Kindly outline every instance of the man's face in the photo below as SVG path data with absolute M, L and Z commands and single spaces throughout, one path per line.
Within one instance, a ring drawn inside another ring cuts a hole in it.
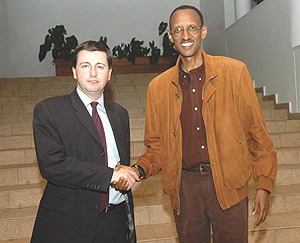
M 202 23 L 200 17 L 197 12 L 191 9 L 184 9 L 180 10 L 177 10 L 173 15 L 171 19 L 171 30 L 178 28 L 183 29 L 182 35 L 178 37 L 174 36 L 169 30 L 168 35 L 170 40 L 174 45 L 177 50 L 182 56 L 187 58 L 196 56 L 201 54 L 201 41 L 206 37 L 207 31 L 207 27 L 203 26 L 197 33 L 193 35 L 187 32 L 187 29 L 191 26 L 197 27 L 201 27 Z
M 103 92 L 108 80 L 110 80 L 112 69 L 109 69 L 107 59 L 106 53 L 98 51 L 88 51 L 84 50 L 79 52 L 76 67 L 72 67 L 73 75 L 74 78 L 77 79 L 77 85 L 80 90 L 90 98 L 94 101 L 100 98 Z

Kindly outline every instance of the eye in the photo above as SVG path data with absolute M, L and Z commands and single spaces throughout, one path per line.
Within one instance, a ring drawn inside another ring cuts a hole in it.
M 98 70 L 103 70 L 105 68 L 103 66 L 99 65 L 97 67 Z
M 182 32 L 182 28 L 180 27 L 178 27 L 174 29 L 174 32 L 177 33 L 181 33 Z
M 87 67 L 88 69 L 88 65 L 86 64 L 82 64 L 81 67 L 82 68 L 86 69 Z
M 196 30 L 196 26 L 192 25 L 191 24 L 188 28 L 188 29 L 194 31 L 192 30 Z

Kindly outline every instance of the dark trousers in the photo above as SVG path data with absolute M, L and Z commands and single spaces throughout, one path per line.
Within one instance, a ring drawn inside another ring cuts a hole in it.
M 182 171 L 182 178 L 180 194 L 180 207 L 181 213 L 179 217 L 174 211 L 174 216 L 179 239 L 180 243 L 211 243 L 211 227 L 213 234 L 213 243 L 248 243 L 248 202 L 247 198 L 237 204 L 226 210 L 222 210 L 218 202 L 211 173 L 201 174 L 197 172 Z
M 125 207 L 125 203 L 122 203 L 113 210 L 107 213 L 103 212 L 99 214 L 98 219 L 96 230 L 94 236 L 93 243 L 126 243 L 127 241 L 127 230 L 126 219 L 127 219 Z

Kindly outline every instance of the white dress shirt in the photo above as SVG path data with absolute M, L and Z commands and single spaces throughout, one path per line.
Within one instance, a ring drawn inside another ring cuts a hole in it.
M 112 128 L 109 121 L 104 105 L 104 93 L 96 102 L 98 102 L 97 109 L 99 115 L 103 124 L 105 135 L 107 147 L 108 167 L 109 167 L 114 169 L 116 165 L 120 163 L 120 159 L 115 139 Z M 109 189 L 109 203 L 112 204 L 118 204 L 124 201 L 125 199 L 122 193 L 121 193 L 110 186 Z M 90 98 L 81 91 L 80 91 L 78 87 L 76 88 L 77 92 L 80 98 L 84 104 L 90 115 L 91 117 L 92 115 L 92 107 L 90 103 L 93 102 Z M 112 178 L 111 182 L 113 180 L 113 176 Z

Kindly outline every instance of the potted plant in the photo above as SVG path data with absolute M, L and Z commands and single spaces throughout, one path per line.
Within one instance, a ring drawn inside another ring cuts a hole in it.
M 132 73 L 161 72 L 175 64 L 177 57 L 177 53 L 172 44 L 169 40 L 166 31 L 167 23 L 162 22 L 159 26 L 159 35 L 165 34 L 163 38 L 163 58 L 160 58 L 160 49 L 155 45 L 154 41 L 149 42 L 149 48 L 144 46 L 143 47 L 144 41 L 140 41 L 135 38 L 131 39 L 130 43 L 126 44 L 122 43 L 116 46 L 112 50 L 112 56 L 118 58 L 113 58 L 113 64 L 114 74 Z M 44 60 L 47 53 L 52 50 L 52 55 L 53 59 L 52 63 L 56 65 L 56 76 L 68 76 L 72 75 L 71 70 L 72 63 L 70 61 L 75 48 L 78 44 L 77 38 L 73 35 L 70 37 L 64 38 L 67 33 L 63 25 L 57 25 L 56 27 L 48 30 L 48 34 L 46 35 L 44 44 L 40 45 L 39 58 L 40 61 Z M 103 43 L 109 48 L 107 44 L 107 38 L 102 36 L 101 35 L 99 42 Z
M 58 25 L 54 28 L 52 28 L 48 30 L 48 34 L 46 35 L 44 44 L 40 45 L 39 56 L 39 61 L 41 62 L 46 56 L 47 52 L 51 51 L 52 49 L 52 55 L 53 59 L 52 63 L 55 64 L 56 60 L 59 59 L 63 59 L 67 61 L 69 61 L 71 58 L 74 50 L 78 44 L 77 38 L 73 35 L 69 37 L 65 38 L 65 36 L 67 33 L 63 25 Z

